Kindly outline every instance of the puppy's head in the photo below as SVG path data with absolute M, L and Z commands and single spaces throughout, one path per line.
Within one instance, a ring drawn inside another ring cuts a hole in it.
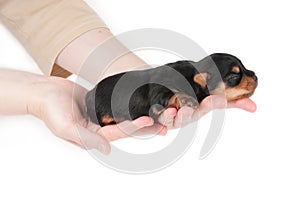
M 194 81 L 202 87 L 208 87 L 209 93 L 217 95 L 225 95 L 228 101 L 239 99 L 245 97 L 250 97 L 254 92 L 257 86 L 257 77 L 253 71 L 247 70 L 239 59 L 232 55 L 220 53 L 216 53 L 209 56 L 198 62 L 200 67 L 203 72 L 198 73 L 194 77 Z

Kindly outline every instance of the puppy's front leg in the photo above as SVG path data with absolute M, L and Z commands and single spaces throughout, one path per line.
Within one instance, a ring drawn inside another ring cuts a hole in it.
M 199 104 L 197 100 L 193 97 L 186 94 L 182 92 L 177 92 L 169 99 L 168 103 L 168 107 L 177 107 L 175 108 L 179 109 L 184 106 L 190 107 L 194 109 L 197 109 Z
M 194 109 L 197 109 L 199 104 L 197 100 L 194 98 L 182 92 L 179 92 L 174 89 L 172 90 L 163 86 L 156 84 L 151 84 L 150 87 L 149 93 L 150 99 L 150 108 L 149 115 L 154 118 L 157 119 L 162 112 L 167 108 L 169 107 L 173 107 L 177 109 L 177 110 L 184 106 L 186 106 L 190 107 Z

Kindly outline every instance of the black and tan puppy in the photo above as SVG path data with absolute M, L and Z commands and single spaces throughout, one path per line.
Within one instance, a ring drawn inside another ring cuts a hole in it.
M 246 69 L 240 60 L 234 56 L 227 54 L 217 53 L 209 56 L 197 62 L 189 61 L 179 61 L 174 63 L 170 63 L 156 68 L 142 71 L 132 71 L 111 76 L 103 80 L 92 90 L 86 95 L 87 112 L 92 122 L 100 124 L 101 126 L 118 123 L 127 120 L 132 120 L 142 116 L 151 116 L 156 120 L 166 107 L 175 107 L 178 109 L 183 106 L 189 106 L 196 109 L 201 101 L 206 97 L 212 94 L 221 95 L 225 95 L 228 101 L 236 100 L 245 97 L 250 97 L 257 86 L 257 78 L 254 72 Z

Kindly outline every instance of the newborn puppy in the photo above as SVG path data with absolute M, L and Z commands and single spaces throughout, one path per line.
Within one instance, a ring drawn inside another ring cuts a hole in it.
M 92 90 L 87 94 L 86 98 L 87 112 L 92 122 L 100 124 L 102 126 L 119 123 L 125 120 L 133 120 L 142 116 L 150 116 L 155 119 L 168 107 L 174 107 L 178 109 L 184 106 L 188 106 L 196 109 L 201 101 L 206 97 L 212 94 L 217 95 L 224 95 L 228 101 L 236 100 L 245 97 L 250 97 L 254 92 L 257 86 L 257 78 L 254 72 L 246 69 L 238 58 L 232 55 L 220 53 L 216 53 L 206 57 L 198 62 L 188 61 L 179 61 L 174 63 L 170 63 L 156 68 L 140 71 L 132 71 L 118 74 L 108 77 L 103 80 Z

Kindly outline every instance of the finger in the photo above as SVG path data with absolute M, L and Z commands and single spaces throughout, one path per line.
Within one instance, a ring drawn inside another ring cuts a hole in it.
M 193 109 L 189 107 L 183 107 L 179 109 L 176 117 L 175 118 L 174 123 L 174 127 L 177 128 L 182 127 L 189 123 L 191 120 L 193 113 L 194 113 L 194 109 Z
M 225 97 L 214 95 L 212 95 L 207 97 L 200 103 L 199 110 L 199 111 L 198 115 L 201 117 L 203 116 L 214 109 L 219 109 L 226 108 L 227 104 L 227 101 Z
M 249 112 L 255 112 L 257 108 L 256 104 L 250 99 L 248 98 L 245 98 L 241 99 L 234 101 L 228 103 L 228 108 L 239 108 Z
M 159 116 L 158 121 L 158 122 L 170 129 L 173 128 L 174 124 L 174 120 L 177 114 L 177 109 L 175 108 L 168 108 Z
M 130 135 L 135 132 L 145 127 L 153 126 L 154 122 L 153 118 L 145 116 L 142 117 L 138 118 L 132 121 L 125 121 L 121 123 L 117 124 L 117 127 L 123 132 L 128 135 Z
M 101 135 L 98 134 L 94 132 L 92 132 L 86 128 L 78 124 L 75 124 L 70 130 L 68 134 L 66 139 L 75 143 L 87 150 L 93 149 L 97 149 L 98 150 L 104 154 L 109 154 L 111 149 L 108 140 Z
M 141 129 L 147 127 L 151 126 L 154 124 L 154 120 L 152 118 L 145 116 L 141 117 L 136 119 L 137 120 L 131 121 L 125 121 L 116 125 L 109 125 L 101 128 L 101 132 L 104 137 L 110 141 L 111 141 L 127 137 L 131 136 L 132 134 Z
M 156 135 L 165 136 L 167 133 L 168 128 L 167 127 L 157 123 L 153 125 L 148 127 L 145 127 L 131 134 L 131 136 L 135 136 L 150 135 Z

